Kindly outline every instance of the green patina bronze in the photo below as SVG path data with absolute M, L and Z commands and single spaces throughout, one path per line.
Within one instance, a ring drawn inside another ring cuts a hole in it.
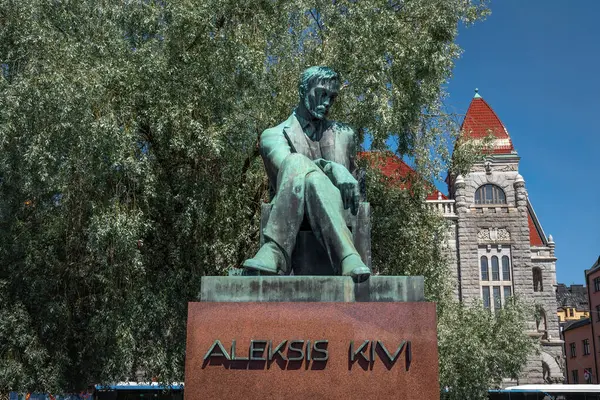
M 357 285 L 350 277 L 336 276 L 210 276 L 202 277 L 199 299 L 204 302 L 344 302 L 420 302 L 425 301 L 424 290 L 424 278 L 420 276 L 375 276 Z
M 353 243 L 352 234 L 346 224 L 345 217 L 347 210 L 356 215 L 359 204 L 359 192 L 355 162 L 356 149 L 354 131 L 346 125 L 328 120 L 327 115 L 337 96 L 340 88 L 340 80 L 337 73 L 326 67 L 311 67 L 303 72 L 299 85 L 300 102 L 288 119 L 275 127 L 265 130 L 260 137 L 260 152 L 263 159 L 271 187 L 272 207 L 267 225 L 263 232 L 266 241 L 254 257 L 245 261 L 244 266 L 249 274 L 291 274 L 291 257 L 302 222 L 306 219 L 318 241 L 325 249 L 333 270 L 339 274 L 352 277 L 358 282 L 368 279 L 371 272 L 362 260 Z

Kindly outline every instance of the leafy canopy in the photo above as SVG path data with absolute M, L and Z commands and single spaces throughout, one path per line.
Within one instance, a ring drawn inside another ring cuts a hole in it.
M 390 137 L 398 155 L 412 158 L 421 178 L 427 181 L 440 172 L 447 154 L 447 121 L 442 114 L 443 87 L 461 50 L 454 42 L 459 23 L 471 23 L 487 14 L 485 0 L 324 1 L 232 0 L 177 1 L 151 0 L 0 0 L 0 297 L 0 389 L 55 391 L 79 389 L 91 383 L 133 378 L 138 372 L 167 381 L 182 380 L 187 302 L 196 298 L 202 275 L 224 273 L 230 266 L 237 266 L 257 249 L 260 204 L 266 197 L 265 178 L 255 145 L 260 131 L 285 119 L 297 101 L 297 79 L 302 70 L 309 65 L 329 65 L 341 74 L 345 83 L 333 117 L 351 123 L 361 136 L 368 132 L 376 149 L 384 149 Z M 422 273 L 429 277 L 428 295 L 441 301 L 445 272 L 433 233 L 443 231 L 415 198 L 423 198 L 417 189 L 410 197 L 388 193 L 373 182 L 373 193 L 380 193 L 382 205 L 376 211 L 374 237 L 382 244 L 402 236 L 402 251 L 394 256 L 389 246 L 375 245 L 374 264 L 385 273 Z

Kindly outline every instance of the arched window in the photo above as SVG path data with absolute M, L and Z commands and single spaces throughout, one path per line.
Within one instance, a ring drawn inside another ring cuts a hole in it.
M 533 267 L 532 271 L 533 279 L 533 284 L 534 292 L 539 292 L 543 291 L 542 272 L 540 268 L 538 267 Z
M 540 305 L 538 305 L 534 308 L 536 308 L 535 312 L 536 326 L 538 332 L 542 332 L 543 334 L 543 339 L 547 339 L 547 319 L 545 311 Z
M 488 260 L 486 256 L 481 256 L 481 280 L 488 281 L 490 281 L 489 280 Z
M 506 256 L 502 256 L 502 280 L 506 281 L 510 281 L 510 266 L 509 257 L 505 255 Z
M 498 186 L 491 184 L 486 184 L 481 186 L 476 190 L 475 195 L 475 204 L 506 204 L 506 197 L 504 191 Z
M 499 261 L 497 256 L 493 256 L 491 257 L 492 271 L 492 280 L 494 281 L 498 281 L 500 280 Z

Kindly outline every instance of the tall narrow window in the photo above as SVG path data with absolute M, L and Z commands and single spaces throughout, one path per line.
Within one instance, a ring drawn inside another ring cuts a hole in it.
M 571 343 L 570 344 L 570 356 L 571 358 L 576 357 L 576 344 L 577 343 L 573 342 Z
M 490 280 L 489 279 L 488 260 L 486 256 L 481 256 L 481 280 L 486 281 Z
M 493 288 L 494 308 L 496 312 L 500 311 L 501 307 L 501 296 L 500 287 L 498 286 L 494 286 Z
M 488 309 L 490 308 L 490 287 L 488 286 L 483 286 L 482 289 L 482 294 L 484 307 Z
M 479 259 L 481 296 L 485 307 L 496 312 L 500 310 L 503 306 L 513 294 L 511 248 L 510 246 L 485 245 L 480 245 L 478 249 L 478 255 Z
M 539 292 L 543 291 L 542 274 L 542 270 L 538 267 L 533 267 L 532 271 L 533 279 L 533 284 L 534 292 Z
M 510 273 L 510 264 L 509 257 L 507 256 L 502 256 L 502 280 L 505 281 L 509 281 L 511 280 Z
M 594 277 L 594 291 L 596 292 L 600 291 L 600 277 L 596 277 L 595 279 Z
M 583 354 L 585 355 L 589 355 L 590 353 L 590 348 L 589 339 L 584 339 L 583 341 L 582 339 L 583 349 Z
M 492 271 L 492 280 L 497 281 L 501 280 L 500 279 L 499 264 L 498 258 L 497 256 L 493 256 L 491 257 Z
M 578 370 L 572 370 L 572 378 L 574 379 L 572 379 L 574 384 L 578 383 Z
M 506 302 L 508 298 L 512 295 L 512 288 L 509 286 L 504 286 L 503 291 L 504 289 L 504 301 Z
M 547 339 L 548 328 L 547 327 L 547 320 L 546 313 L 543 307 L 539 305 L 535 306 L 536 312 L 536 323 L 538 332 L 539 332 L 543 333 L 542 338 L 543 339 Z

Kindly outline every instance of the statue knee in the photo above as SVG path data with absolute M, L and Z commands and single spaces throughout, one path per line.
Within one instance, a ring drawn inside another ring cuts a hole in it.
M 319 192 L 323 190 L 324 186 L 331 183 L 325 174 L 321 170 L 317 170 L 308 174 L 307 175 L 305 181 L 305 187 L 307 191 Z
M 317 168 L 313 161 L 301 154 L 297 153 L 292 153 L 285 158 L 283 162 L 282 168 L 291 168 L 295 170 L 311 170 Z

